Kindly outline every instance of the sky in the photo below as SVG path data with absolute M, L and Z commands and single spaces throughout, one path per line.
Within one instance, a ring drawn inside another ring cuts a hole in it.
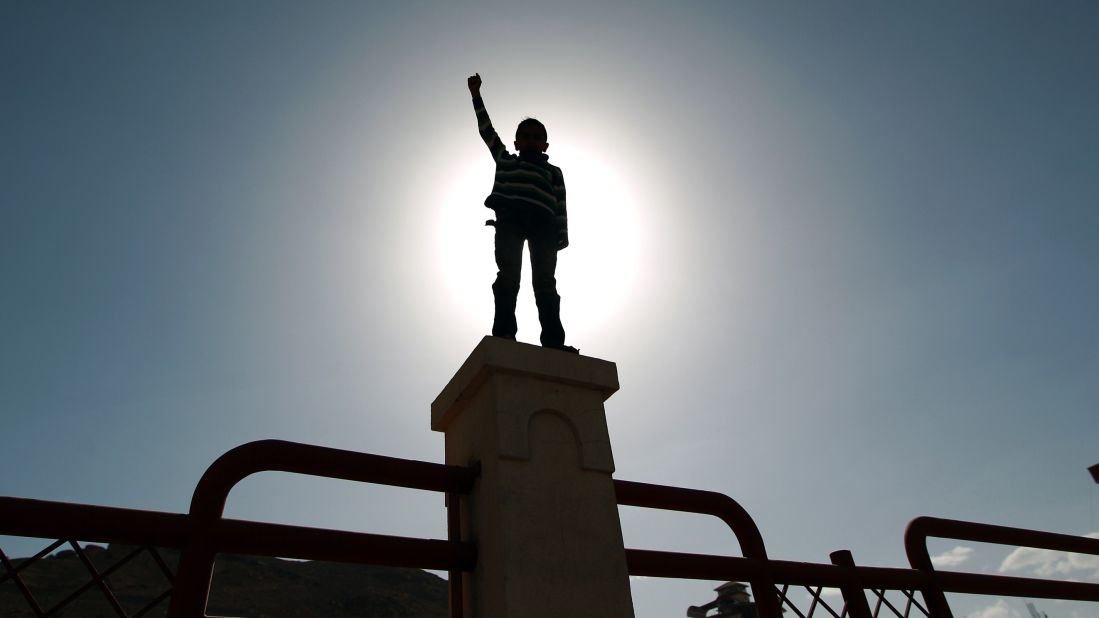
M 622 389 L 606 403 L 617 478 L 713 490 L 732 496 L 754 516 L 773 557 L 826 563 L 830 551 L 849 548 L 860 565 L 905 566 L 902 533 L 910 518 L 931 515 L 1085 535 L 1099 532 L 1098 489 L 1085 470 L 1099 461 L 1099 81 L 1099 3 L 994 2 L 485 2 L 3 3 L 0 16 L 0 442 L 9 463 L 0 473 L 2 495 L 183 512 L 204 469 L 222 452 L 250 440 L 275 438 L 426 461 L 443 461 L 443 436 L 429 430 L 429 404 L 491 325 L 492 233 L 484 224 L 493 163 L 478 136 L 465 78 L 479 72 L 487 109 L 505 140 L 518 120 L 535 115 L 548 126 L 550 161 L 562 167 L 569 193 L 570 247 L 559 255 L 558 281 L 567 340 L 584 354 L 617 362 Z M 228 500 L 231 517 L 435 538 L 446 535 L 441 496 L 267 473 L 245 480 Z M 930 546 L 943 568 L 1099 580 L 1096 559 L 943 540 Z M 738 554 L 732 534 L 707 517 L 622 508 L 627 547 Z M 631 584 L 638 618 L 675 615 L 711 599 L 715 582 L 636 579 Z M 1027 615 L 1021 600 L 958 597 L 955 614 L 989 618 Z M 539 340 L 532 293 L 523 281 L 519 340 Z M 1039 601 L 1049 616 L 1095 616 L 1094 608 Z M 4 548 L 36 548 L 8 538 Z

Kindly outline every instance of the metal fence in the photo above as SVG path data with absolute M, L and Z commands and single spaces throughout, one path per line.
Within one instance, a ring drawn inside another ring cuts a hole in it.
M 626 549 L 630 575 L 750 581 L 761 618 L 779 617 L 784 606 L 800 616 L 827 615 L 867 618 L 874 616 L 929 616 L 945 618 L 953 617 L 945 592 L 1099 602 L 1099 584 L 995 575 L 936 571 L 927 549 L 927 538 L 942 538 L 1099 555 L 1099 539 L 931 517 L 918 517 L 910 522 L 903 538 L 911 569 L 857 566 L 850 552 L 842 550 L 831 553 L 831 565 L 768 559 L 759 529 L 745 510 L 728 496 L 710 492 L 621 481 L 616 481 L 619 504 L 713 515 L 725 521 L 739 542 L 744 557 L 732 557 Z M 815 601 L 804 614 L 789 598 L 790 587 L 804 587 Z M 839 588 L 844 602 L 839 611 L 827 606 L 818 591 L 822 588 Z M 888 600 L 887 591 L 895 591 L 905 598 L 903 606 Z M 918 591 L 924 602 L 915 597 Z
M 169 617 L 204 617 L 216 553 L 226 553 L 443 570 L 450 571 L 451 616 L 461 617 L 460 572 L 471 570 L 476 562 L 476 547 L 457 540 L 460 525 L 458 500 L 470 490 L 478 473 L 475 469 L 387 457 L 268 439 L 243 445 L 222 455 L 207 469 L 197 486 L 187 515 L 5 497 L 0 498 L 0 535 L 60 539 L 41 552 L 17 565 L 0 550 L 0 585 L 11 579 L 36 617 L 57 615 L 88 587 L 44 608 L 22 579 L 21 572 L 67 543 L 83 557 L 78 541 L 132 545 L 159 556 L 158 547 L 180 551 L 178 569 L 164 568 L 169 589 L 151 603 L 131 613 L 121 606 L 106 579 L 121 564 L 102 571 L 89 560 L 81 560 L 117 616 L 128 618 L 144 615 L 167 600 Z M 241 479 L 260 471 L 276 471 L 441 492 L 447 494 L 448 540 L 438 540 L 380 535 L 228 519 L 222 516 L 228 493 Z
M 476 565 L 477 547 L 460 539 L 460 501 L 472 488 L 480 472 L 475 468 L 414 461 L 274 440 L 247 443 L 226 453 L 209 467 L 197 485 L 188 514 L 178 514 L 0 497 L 0 535 L 58 539 L 36 555 L 16 563 L 0 549 L 0 585 L 15 585 L 33 616 L 57 615 L 90 589 L 97 588 L 112 611 L 121 618 L 134 618 L 167 608 L 169 618 L 204 617 L 216 554 L 229 553 L 449 571 L 450 616 L 462 618 L 462 576 Z M 630 575 L 749 582 L 760 618 L 780 618 L 786 610 L 800 617 L 864 618 L 925 616 L 951 618 L 946 592 L 1099 602 L 1099 584 L 992 575 L 936 571 L 927 550 L 927 539 L 934 537 L 1099 555 L 1099 539 L 927 517 L 913 519 L 903 537 L 911 569 L 858 566 L 849 551 L 832 552 L 829 565 L 770 559 L 757 526 L 748 513 L 730 497 L 713 492 L 615 480 L 618 505 L 705 514 L 720 518 L 737 537 L 743 556 L 719 556 L 626 548 L 627 565 Z M 447 495 L 447 540 L 410 538 L 229 519 L 222 516 L 229 491 L 243 478 L 261 471 L 277 471 L 440 492 Z M 60 598 L 43 601 L 27 586 L 23 574 L 28 568 L 67 544 L 91 576 L 87 584 Z M 120 601 L 108 578 L 133 560 L 152 559 L 164 576 L 164 590 L 137 608 Z M 113 564 L 97 565 L 77 541 L 134 546 Z M 791 595 L 808 593 L 809 606 L 803 610 Z M 825 589 L 839 589 L 841 599 L 826 599 Z

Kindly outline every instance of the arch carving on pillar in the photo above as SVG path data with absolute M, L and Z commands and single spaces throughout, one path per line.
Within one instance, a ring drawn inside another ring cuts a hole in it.
M 530 460 L 530 434 L 534 418 L 540 415 L 549 414 L 563 421 L 569 428 L 576 442 L 580 457 L 580 465 L 582 469 L 609 473 L 613 473 L 614 466 L 608 431 L 602 409 L 594 410 L 582 410 L 570 414 L 554 408 L 538 408 L 520 412 L 512 411 L 508 414 L 501 414 L 499 418 L 500 455 L 511 459 Z

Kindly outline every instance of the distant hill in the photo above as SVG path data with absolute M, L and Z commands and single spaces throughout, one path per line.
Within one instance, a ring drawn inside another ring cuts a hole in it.
M 444 579 L 420 570 L 225 555 L 218 557 L 207 614 L 256 618 L 340 618 L 344 617 L 393 618 L 418 617 L 445 618 L 447 614 L 447 583 Z M 91 577 L 74 552 L 70 549 L 42 559 L 21 573 L 40 605 L 48 609 L 90 581 Z M 132 615 L 148 602 L 169 588 L 169 582 L 148 552 L 144 552 L 109 577 L 110 587 L 127 613 Z M 93 586 L 55 615 L 70 618 L 115 616 L 99 587 Z M 0 582 L 0 618 L 19 618 L 35 616 L 9 577 Z M 88 545 L 85 550 L 93 564 L 102 572 L 133 551 L 133 547 L 114 545 L 107 547 Z M 161 554 L 173 573 L 177 567 L 178 552 L 162 550 Z M 166 600 L 144 616 L 165 616 L 169 604 Z M 16 566 L 24 560 L 14 559 Z

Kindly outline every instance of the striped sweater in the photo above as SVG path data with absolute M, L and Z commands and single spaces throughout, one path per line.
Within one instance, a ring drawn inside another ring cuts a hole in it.
M 518 155 L 509 153 L 492 125 L 481 98 L 474 98 L 473 102 L 480 135 L 488 147 L 496 164 L 494 184 L 491 193 L 485 201 L 486 206 L 494 209 L 510 207 L 532 208 L 553 218 L 559 234 L 567 234 L 566 192 L 561 169 L 548 162 L 548 156 L 543 153 L 522 153 Z

